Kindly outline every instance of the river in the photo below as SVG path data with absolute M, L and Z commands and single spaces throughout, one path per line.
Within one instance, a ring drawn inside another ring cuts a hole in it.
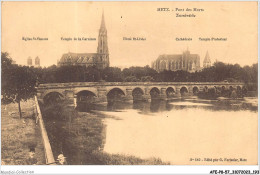
M 241 100 L 233 100 L 229 99 L 217 100 L 206 100 L 195 98 L 178 98 L 168 101 L 163 101 L 141 102 L 136 103 L 130 102 L 117 102 L 111 105 L 96 105 L 86 108 L 82 107 L 77 110 L 95 113 L 103 118 L 103 122 L 105 126 L 105 139 L 103 147 L 104 152 L 112 154 L 119 154 L 139 157 L 143 159 L 155 157 L 172 164 L 182 164 L 180 165 L 190 164 L 257 164 L 257 152 L 258 142 L 257 138 L 258 124 L 257 98 L 248 98 Z

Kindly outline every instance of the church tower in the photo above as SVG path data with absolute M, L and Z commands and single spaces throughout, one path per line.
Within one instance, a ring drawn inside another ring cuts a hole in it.
M 30 57 L 28 57 L 27 62 L 27 66 L 30 66 L 28 67 L 32 66 L 32 58 Z
M 104 12 L 102 14 L 101 26 L 99 30 L 98 42 L 97 53 L 99 56 L 98 62 L 103 66 L 101 66 L 102 68 L 109 67 L 109 55 L 107 39 L 107 30 L 105 25 Z
M 40 67 L 40 58 L 37 56 L 35 59 L 35 67 Z
M 207 52 L 205 58 L 203 62 L 203 67 L 206 68 L 210 67 L 211 65 L 211 63 L 208 51 Z

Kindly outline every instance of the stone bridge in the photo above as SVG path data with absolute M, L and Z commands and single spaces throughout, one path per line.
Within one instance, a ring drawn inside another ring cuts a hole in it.
M 77 82 L 75 83 L 63 83 L 41 84 L 37 87 L 37 96 L 39 100 L 44 103 L 50 99 L 54 99 L 52 97 L 69 100 L 76 105 L 80 101 L 89 100 L 94 103 L 103 102 L 107 102 L 110 98 L 119 97 L 125 100 L 147 100 L 155 98 L 160 99 L 164 99 L 186 95 L 195 95 L 201 91 L 207 91 L 212 88 L 217 89 L 241 90 L 244 86 L 244 83 L 234 82 L 169 82 Z

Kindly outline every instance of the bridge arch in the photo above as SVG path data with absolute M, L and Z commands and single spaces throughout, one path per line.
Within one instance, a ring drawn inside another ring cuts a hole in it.
M 126 94 L 126 89 L 119 86 L 115 86 L 111 87 L 108 87 L 107 90 L 106 94 L 107 96 L 109 92 L 114 89 L 118 89 L 122 91 L 124 94 L 125 96 Z
M 166 89 L 166 93 L 167 97 L 173 97 L 175 95 L 176 91 L 175 87 L 167 87 Z
M 203 92 L 208 92 L 209 88 L 208 86 L 204 86 L 203 90 L 205 91 Z
M 133 100 L 135 101 L 139 100 L 143 100 L 144 90 L 143 89 L 139 87 L 135 87 L 132 91 Z
M 97 95 L 97 90 L 96 90 L 92 88 L 93 89 L 89 88 L 79 88 L 81 89 L 77 89 L 74 91 L 74 95 L 75 93 L 76 95 L 84 91 L 87 91 L 93 93 L 96 97 Z
M 132 91 L 136 89 L 140 89 L 145 95 L 145 91 L 146 92 L 144 87 L 140 86 L 133 86 L 132 89 Z
M 46 95 L 52 92 L 56 92 L 60 94 L 64 97 L 65 97 L 64 90 L 60 89 L 47 89 L 49 90 L 45 90 L 41 95 L 42 100 Z
M 187 94 L 189 91 L 188 92 L 188 87 L 184 86 L 183 85 L 180 89 L 180 94 L 183 95 Z
M 97 95 L 93 92 L 89 90 L 83 90 L 79 91 L 76 95 L 77 97 L 77 103 L 81 103 L 79 102 L 86 103 L 91 103 L 95 102 L 95 97 L 97 97 Z
M 118 101 L 123 100 L 123 98 L 126 94 L 121 88 L 115 87 L 111 89 L 110 89 L 107 94 L 107 101 L 110 102 Z
M 192 91 L 195 96 L 199 91 L 199 87 L 197 86 L 193 86 Z
M 217 93 L 217 89 L 214 85 L 212 88 L 212 85 L 209 89 L 208 87 L 208 93 L 212 96 L 213 96 Z
M 242 92 L 243 94 L 247 94 L 248 90 L 246 86 L 242 86 Z
M 44 104 L 52 104 L 57 103 L 63 100 L 64 98 L 64 97 L 60 92 L 54 91 L 50 91 L 52 92 L 45 93 L 44 97 L 43 95 L 43 100 Z
M 214 86 L 217 91 L 221 91 L 221 86 Z
M 242 90 L 241 86 L 238 85 L 236 89 L 238 90 L 236 91 L 241 91 Z
M 150 89 L 150 94 L 152 99 L 158 99 L 160 96 L 160 92 L 159 88 L 155 87 L 154 87 Z

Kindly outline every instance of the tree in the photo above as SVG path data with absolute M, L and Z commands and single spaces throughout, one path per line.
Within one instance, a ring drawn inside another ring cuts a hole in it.
M 154 78 L 150 76 L 144 76 L 142 77 L 141 78 L 141 82 L 150 82 L 154 81 Z
M 107 67 L 103 69 L 102 72 L 102 79 L 108 82 L 122 82 L 123 80 L 122 76 L 122 72 L 120 68 L 114 67 Z
M 87 67 L 84 73 L 84 78 L 86 82 L 97 82 L 101 80 L 101 76 L 99 68 L 98 70 L 95 66 L 89 66 L 91 67 Z M 71 82 L 73 82 L 72 80 Z
M 80 66 L 70 65 L 66 65 L 68 66 L 56 67 L 58 68 L 53 67 L 53 68 L 49 70 L 53 72 L 51 73 L 49 74 L 51 75 L 55 74 L 55 81 L 59 83 L 76 82 L 83 82 L 84 80 L 85 66 Z
M 124 81 L 127 82 L 137 82 L 141 81 L 134 76 L 128 76 L 126 77 L 125 77 Z
M 150 76 L 154 78 L 155 78 L 155 77 L 158 73 L 153 69 L 148 66 L 142 67 L 135 67 L 131 66 L 133 67 L 123 69 L 123 76 L 126 77 L 130 76 L 134 76 L 138 79 L 139 79 L 140 81 L 141 77 L 146 76 Z
M 22 117 L 20 101 L 23 100 L 25 101 L 35 95 L 36 91 L 35 86 L 37 77 L 31 68 L 24 66 L 13 65 L 11 59 L 8 54 L 9 53 L 1 53 L 2 72 L 2 87 L 1 91 L 3 96 L 3 101 L 8 102 L 17 102 L 20 116 L 21 119 Z
M 57 74 L 57 66 L 55 65 L 53 65 L 46 68 L 42 68 L 44 69 L 38 68 L 39 72 L 40 71 L 37 76 L 38 76 L 38 77 L 40 81 L 40 83 L 54 83 L 58 82 L 57 79 L 56 72 Z

